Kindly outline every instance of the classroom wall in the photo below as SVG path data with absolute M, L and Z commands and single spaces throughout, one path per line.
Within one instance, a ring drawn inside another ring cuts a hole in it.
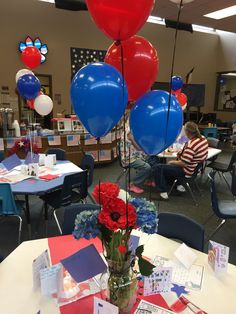
M 17 44 L 29 34 L 32 38 L 39 36 L 43 42 L 47 43 L 49 50 L 47 57 L 47 62 L 39 67 L 35 72 L 42 74 L 52 74 L 53 84 L 53 94 L 62 94 L 62 105 L 54 105 L 54 116 L 58 112 L 66 111 L 66 113 L 70 113 L 71 106 L 69 93 L 71 72 L 70 67 L 70 47 L 76 47 L 96 49 L 107 49 L 111 42 L 96 26 L 91 20 L 87 12 L 74 12 L 55 9 L 53 5 L 35 0 L 9 0 L 0 2 L 0 38 L 2 43 L 0 63 L 0 86 L 4 85 L 9 86 L 11 95 L 14 95 L 15 86 L 15 73 L 23 67 L 20 57 L 20 53 L 17 50 Z M 219 42 L 219 35 L 196 32 L 192 34 L 185 32 L 179 32 L 175 64 L 175 73 L 184 76 L 194 65 L 193 83 L 202 83 L 206 84 L 206 100 L 203 112 L 212 112 L 214 107 L 216 72 L 225 67 L 230 68 L 235 61 L 232 57 L 227 63 L 220 60 L 223 53 L 226 59 L 230 53 L 229 41 L 224 39 L 223 34 Z M 158 52 L 160 60 L 160 70 L 157 80 L 162 81 L 168 81 L 170 76 L 172 55 L 174 38 L 174 30 L 168 29 L 161 25 L 146 23 L 139 35 L 143 36 L 150 41 L 156 48 Z M 228 117 L 228 115 L 223 115 L 219 115 Z

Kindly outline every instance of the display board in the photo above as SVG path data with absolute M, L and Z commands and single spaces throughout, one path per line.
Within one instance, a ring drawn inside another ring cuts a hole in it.
M 71 50 L 71 79 L 76 74 L 79 69 L 88 64 L 98 62 L 103 62 L 106 54 L 106 51 L 104 50 L 97 50 L 85 48 L 78 48 L 72 47 Z

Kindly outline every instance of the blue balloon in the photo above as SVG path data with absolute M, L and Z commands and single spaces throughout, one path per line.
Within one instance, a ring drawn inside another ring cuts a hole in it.
M 136 142 L 144 151 L 147 155 L 154 155 L 158 154 L 174 143 L 182 128 L 183 122 L 183 112 L 181 107 L 175 97 L 171 95 L 170 100 L 170 107 L 168 125 L 167 124 L 169 97 L 169 93 L 161 90 L 156 90 L 147 93 L 138 100 L 131 111 L 130 118 L 130 128 Z
M 84 126 L 90 134 L 97 138 L 99 138 L 107 134 L 118 122 L 124 113 L 125 111 L 128 100 L 128 93 L 126 85 L 120 73 L 113 66 L 103 63 L 93 63 L 81 68 L 74 77 L 71 84 L 71 100 L 76 114 Z
M 176 91 L 182 88 L 183 86 L 183 82 L 182 77 L 178 76 L 173 76 L 171 80 L 171 89 L 175 91 Z
M 35 99 L 38 95 L 40 91 L 41 87 L 39 79 L 35 76 L 31 74 L 25 74 L 18 79 L 17 84 L 17 88 L 21 96 L 28 100 L 30 100 Z

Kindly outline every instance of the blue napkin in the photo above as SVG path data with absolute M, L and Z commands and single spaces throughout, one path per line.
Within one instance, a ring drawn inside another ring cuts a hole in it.
M 2 163 L 7 170 L 9 171 L 18 166 L 22 164 L 20 159 L 19 158 L 16 154 L 14 154 L 9 157 L 5 158 L 2 162 Z
M 65 259 L 61 260 L 62 265 L 64 266 L 76 282 L 82 282 L 87 280 L 97 275 L 98 274 L 102 273 L 107 269 L 106 265 L 93 244 L 91 244 Z
M 33 154 L 35 153 L 28 152 L 26 158 L 25 157 L 25 162 L 23 162 L 27 165 L 31 163 L 38 163 L 39 161 L 39 155 L 37 154 Z

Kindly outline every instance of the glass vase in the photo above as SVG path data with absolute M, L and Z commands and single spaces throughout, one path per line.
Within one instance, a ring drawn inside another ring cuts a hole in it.
M 133 307 L 136 301 L 137 289 L 137 280 L 136 275 L 133 271 L 131 265 L 131 260 L 125 261 L 121 261 L 119 262 L 115 261 L 107 260 L 108 263 L 109 275 L 107 286 L 107 298 L 109 302 L 115 305 L 119 308 L 120 313 L 129 313 Z

